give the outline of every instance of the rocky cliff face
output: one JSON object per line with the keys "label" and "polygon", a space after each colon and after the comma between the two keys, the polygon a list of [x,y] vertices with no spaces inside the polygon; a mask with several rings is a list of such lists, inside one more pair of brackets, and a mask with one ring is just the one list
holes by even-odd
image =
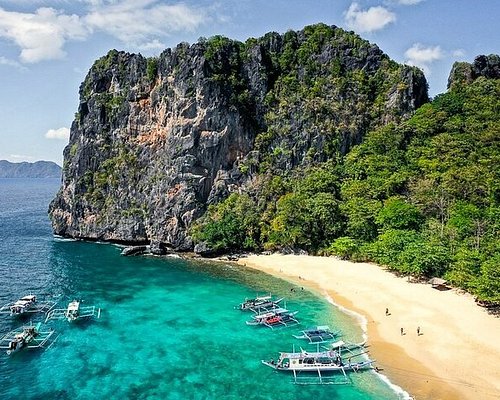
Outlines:
{"label": "rocky cliff face", "polygon": [[500,79],[500,56],[498,55],[492,54],[487,56],[483,55],[477,56],[472,64],[465,62],[455,62],[450,73],[448,81],[448,88],[455,86],[453,85],[468,84],[482,76],[491,79]]}
{"label": "rocky cliff face", "polygon": [[249,189],[257,175],[266,172],[297,168],[346,153],[353,144],[360,142],[367,131],[383,124],[404,118],[427,100],[427,82],[419,70],[394,63],[375,46],[340,28],[316,25],[299,32],[274,33],[242,43],[219,37],[193,44],[180,44],[174,49],[167,49],[157,58],[146,59],[140,55],[112,51],[95,63],[80,88],[80,105],[71,129],[70,141],[64,152],[63,184],[49,211],[55,233],[63,236],[131,243],[152,243],[159,252],[164,247],[189,251],[193,245],[187,228],[204,213],[208,204],[218,202],[232,192]]}

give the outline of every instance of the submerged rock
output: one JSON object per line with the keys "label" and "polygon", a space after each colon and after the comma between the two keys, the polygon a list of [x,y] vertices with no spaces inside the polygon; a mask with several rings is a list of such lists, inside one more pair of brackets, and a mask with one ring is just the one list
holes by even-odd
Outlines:
{"label": "submerged rock", "polygon": [[149,246],[131,246],[127,247],[122,250],[121,255],[126,256],[130,256],[141,255],[149,252]]}

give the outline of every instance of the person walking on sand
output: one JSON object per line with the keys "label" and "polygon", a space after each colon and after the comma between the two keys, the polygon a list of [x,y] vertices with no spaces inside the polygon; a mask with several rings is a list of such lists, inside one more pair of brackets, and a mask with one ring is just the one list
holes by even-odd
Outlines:
{"label": "person walking on sand", "polygon": [[389,310],[390,309],[386,308],[385,315],[388,316],[389,314]]}
{"label": "person walking on sand", "polygon": [[400,330],[401,336],[405,335],[404,334],[404,328],[401,327]]}
{"label": "person walking on sand", "polygon": [[420,327],[417,327],[417,336],[420,336]]}

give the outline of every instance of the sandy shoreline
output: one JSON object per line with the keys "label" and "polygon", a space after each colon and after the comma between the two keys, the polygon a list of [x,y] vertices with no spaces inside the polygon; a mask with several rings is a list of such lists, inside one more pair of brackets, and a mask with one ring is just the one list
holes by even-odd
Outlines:
{"label": "sandy shoreline", "polygon": [[[432,289],[430,285],[410,283],[404,278],[399,278],[377,266],[365,263],[353,263],[325,257],[283,255],[253,256],[240,259],[239,264],[254,268],[313,289],[331,297],[335,303],[354,311],[366,317],[371,357],[377,360],[377,365],[390,380],[408,392],[416,399],[448,400],[455,399],[491,399],[500,398],[500,319],[491,316],[475,304],[471,296],[458,293],[454,290],[442,291]],[[387,307],[391,315],[384,315]],[[401,335],[401,327],[406,333]],[[417,335],[418,326],[421,334]]]}

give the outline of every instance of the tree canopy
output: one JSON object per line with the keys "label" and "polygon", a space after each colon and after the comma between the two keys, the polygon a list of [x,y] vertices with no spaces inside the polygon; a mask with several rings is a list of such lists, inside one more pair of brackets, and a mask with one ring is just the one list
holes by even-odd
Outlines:
{"label": "tree canopy", "polygon": [[[447,92],[420,107],[411,118],[398,123],[391,123],[370,131],[359,145],[355,146],[343,157],[333,153],[328,161],[314,163],[309,167],[291,171],[273,169],[273,175],[260,174],[262,183],[251,199],[246,195],[232,195],[225,201],[210,208],[203,222],[198,226],[200,237],[213,246],[226,249],[277,249],[289,247],[321,254],[334,254],[344,258],[374,261],[400,273],[420,277],[439,276],[487,301],[500,302],[500,80],[481,77],[470,83],[456,84]],[[294,62],[293,54],[285,52],[280,60],[284,68]],[[307,48],[296,57],[307,57]],[[269,159],[264,157],[263,162],[269,167]],[[335,129],[333,125],[321,129]]]}

